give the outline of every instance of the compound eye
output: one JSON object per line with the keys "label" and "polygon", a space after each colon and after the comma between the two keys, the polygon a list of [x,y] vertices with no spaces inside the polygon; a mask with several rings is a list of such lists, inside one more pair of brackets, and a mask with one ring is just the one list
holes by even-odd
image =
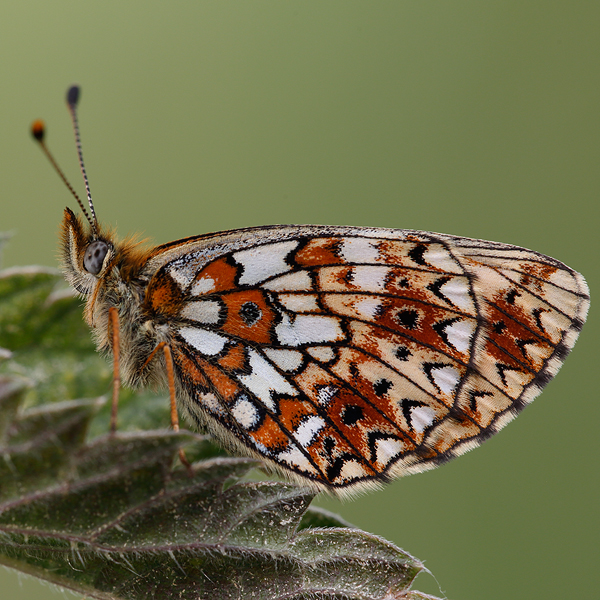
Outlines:
{"label": "compound eye", "polygon": [[87,248],[84,255],[83,264],[85,269],[90,273],[96,275],[101,271],[104,259],[108,251],[108,245],[103,241],[98,240],[91,243]]}

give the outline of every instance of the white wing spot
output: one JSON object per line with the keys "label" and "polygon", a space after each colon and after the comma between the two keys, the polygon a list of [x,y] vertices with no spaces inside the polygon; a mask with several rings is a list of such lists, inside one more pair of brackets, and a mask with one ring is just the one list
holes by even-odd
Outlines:
{"label": "white wing spot", "polygon": [[354,304],[354,308],[360,317],[370,320],[374,319],[379,313],[382,305],[382,300],[377,297],[369,297],[359,301]]}
{"label": "white wing spot", "polygon": [[462,320],[453,323],[444,329],[446,335],[449,343],[458,351],[464,353],[469,351],[472,336],[475,330],[476,324],[474,320]]}
{"label": "white wing spot", "polygon": [[272,392],[296,396],[298,395],[298,391],[265,359],[253,349],[249,349],[248,353],[251,372],[246,375],[237,375],[238,380],[263,402],[271,411],[276,412],[276,406],[271,394]]}
{"label": "white wing spot", "polygon": [[364,238],[345,238],[340,248],[340,255],[347,263],[370,263],[375,262],[379,259],[380,253],[376,245],[378,243]]}
{"label": "white wing spot", "polygon": [[234,260],[243,266],[243,272],[238,282],[242,285],[252,285],[279,274],[289,271],[292,267],[285,260],[289,253],[293,251],[299,245],[298,241],[293,240],[285,242],[264,245],[237,252],[233,254]]}
{"label": "white wing spot", "polygon": [[258,423],[259,415],[257,407],[249,401],[249,400],[246,396],[242,395],[237,401],[231,410],[231,413],[235,420],[245,429],[250,429]]}
{"label": "white wing spot", "polygon": [[321,417],[315,416],[311,416],[300,424],[294,433],[294,437],[302,447],[306,448],[312,443],[319,432],[325,426],[325,422]]}
{"label": "white wing spot", "polygon": [[383,292],[386,288],[385,286],[386,280],[390,272],[390,268],[382,266],[360,266],[354,268],[352,271],[352,285],[359,289],[359,290],[371,292]]}
{"label": "white wing spot", "polygon": [[202,405],[212,412],[219,415],[223,415],[224,411],[221,404],[213,393],[201,393],[200,398]]}
{"label": "white wing spot", "polygon": [[332,361],[335,357],[335,353],[332,347],[328,346],[316,346],[307,348],[307,352],[314,358],[322,362],[327,362]]}
{"label": "white wing spot", "polygon": [[317,472],[306,456],[302,453],[298,447],[290,445],[289,449],[279,453],[276,457],[278,461],[284,462],[294,467],[297,467],[304,471],[315,475]]}
{"label": "white wing spot", "polygon": [[303,363],[303,356],[301,352],[294,350],[265,348],[263,351],[272,362],[282,370],[291,372],[295,371],[301,367]]}
{"label": "white wing spot", "polygon": [[180,314],[182,317],[204,324],[216,324],[219,322],[220,312],[220,304],[215,301],[210,301],[192,301],[185,304],[183,309]]}
{"label": "white wing spot", "polygon": [[340,326],[340,319],[322,315],[296,315],[292,322],[288,314],[284,314],[284,318],[275,328],[278,340],[282,345],[297,346],[304,344],[316,344],[324,342],[331,342],[343,340],[345,336]]}
{"label": "white wing spot", "polygon": [[305,291],[312,291],[312,281],[310,275],[307,271],[300,270],[282,276],[269,281],[262,285],[263,288],[272,291],[282,292]]}
{"label": "white wing spot", "polygon": [[400,441],[392,439],[377,439],[375,444],[376,448],[376,461],[382,465],[386,465],[391,459],[399,455],[403,449],[403,445]]}
{"label": "white wing spot", "polygon": [[454,367],[448,366],[441,367],[438,367],[431,369],[431,376],[437,387],[444,393],[449,395],[453,392],[460,380],[460,374]]}
{"label": "white wing spot", "polygon": [[321,311],[317,301],[318,299],[317,295],[307,294],[280,294],[278,297],[279,302],[288,310],[292,312],[302,313],[315,312]]}
{"label": "white wing spot", "polygon": [[470,289],[466,278],[455,277],[443,284],[440,288],[440,292],[445,296],[456,306],[464,310],[473,310],[473,305],[470,293]]}
{"label": "white wing spot", "polygon": [[211,331],[202,328],[183,327],[178,330],[179,332],[186,341],[193,347],[204,355],[216,355],[222,351],[227,341],[227,338]]}
{"label": "white wing spot", "polygon": [[413,430],[417,433],[422,433],[427,427],[431,426],[435,419],[435,411],[431,407],[425,406],[412,407],[410,414],[411,418],[411,423]]}
{"label": "white wing spot", "polygon": [[460,267],[450,253],[442,247],[432,244],[422,258],[430,265],[444,271],[454,273],[461,273],[462,271]]}
{"label": "white wing spot", "polygon": [[191,294],[194,296],[198,296],[210,292],[215,289],[215,280],[208,276],[204,276],[193,283],[191,290]]}
{"label": "white wing spot", "polygon": [[367,474],[364,468],[361,464],[354,460],[346,460],[340,472],[339,479],[343,481],[348,480],[352,480],[360,478],[366,476]]}
{"label": "white wing spot", "polygon": [[317,396],[320,403],[325,406],[329,403],[332,398],[336,395],[339,390],[336,386],[331,385],[328,385],[317,388]]}

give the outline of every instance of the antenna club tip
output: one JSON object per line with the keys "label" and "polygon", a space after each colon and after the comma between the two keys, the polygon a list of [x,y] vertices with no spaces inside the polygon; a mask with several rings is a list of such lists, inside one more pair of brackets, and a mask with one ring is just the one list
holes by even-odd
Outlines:
{"label": "antenna club tip", "polygon": [[45,124],[43,120],[38,119],[32,123],[31,128],[31,133],[35,140],[42,142],[44,138],[45,132]]}
{"label": "antenna club tip", "polygon": [[77,85],[72,85],[67,92],[67,97],[66,97],[68,105],[72,107],[76,106],[79,100],[80,94],[80,87]]}

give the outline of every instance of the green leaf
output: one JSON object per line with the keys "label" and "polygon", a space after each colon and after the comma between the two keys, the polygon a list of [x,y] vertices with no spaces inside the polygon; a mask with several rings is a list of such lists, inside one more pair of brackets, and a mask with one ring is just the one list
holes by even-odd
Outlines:
{"label": "green leaf", "polygon": [[[308,507],[315,494],[298,486],[276,482],[242,480],[258,463],[252,459],[228,457],[204,435],[158,429],[169,422],[167,398],[149,393],[123,392],[119,434],[107,435],[108,407],[102,394],[110,389],[111,368],[95,351],[81,319],[80,302],[65,291],[57,274],[45,269],[32,268],[0,272],[0,511],[0,563],[96,599],[168,599],[207,598],[322,599],[431,598],[410,590],[413,580],[424,568],[421,562],[381,538],[352,528],[336,515]],[[177,452],[182,446],[194,461],[191,473],[177,465]]]}

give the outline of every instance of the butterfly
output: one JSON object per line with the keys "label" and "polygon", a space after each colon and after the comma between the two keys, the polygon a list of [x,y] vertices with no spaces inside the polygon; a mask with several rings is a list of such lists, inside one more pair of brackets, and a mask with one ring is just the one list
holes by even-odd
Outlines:
{"label": "butterfly", "polygon": [[[585,278],[557,260],[517,246],[420,231],[359,227],[309,226],[269,226],[201,235],[146,249],[129,240],[120,241],[97,221],[83,164],[76,113],[79,89],[73,86],[67,95],[91,211],[90,215],[72,189],[88,222],[67,208],[61,226],[62,267],[67,280],[86,301],[84,314],[100,351],[115,356],[114,399],[121,379],[132,388],[161,383],[170,389],[173,427],[178,428],[178,411],[195,427],[211,432],[227,449],[261,459],[268,467],[306,485],[343,494],[373,487],[393,478],[427,470],[480,444],[516,416],[557,372],[581,330],[590,304]],[[46,152],[41,121],[32,130]]]}

